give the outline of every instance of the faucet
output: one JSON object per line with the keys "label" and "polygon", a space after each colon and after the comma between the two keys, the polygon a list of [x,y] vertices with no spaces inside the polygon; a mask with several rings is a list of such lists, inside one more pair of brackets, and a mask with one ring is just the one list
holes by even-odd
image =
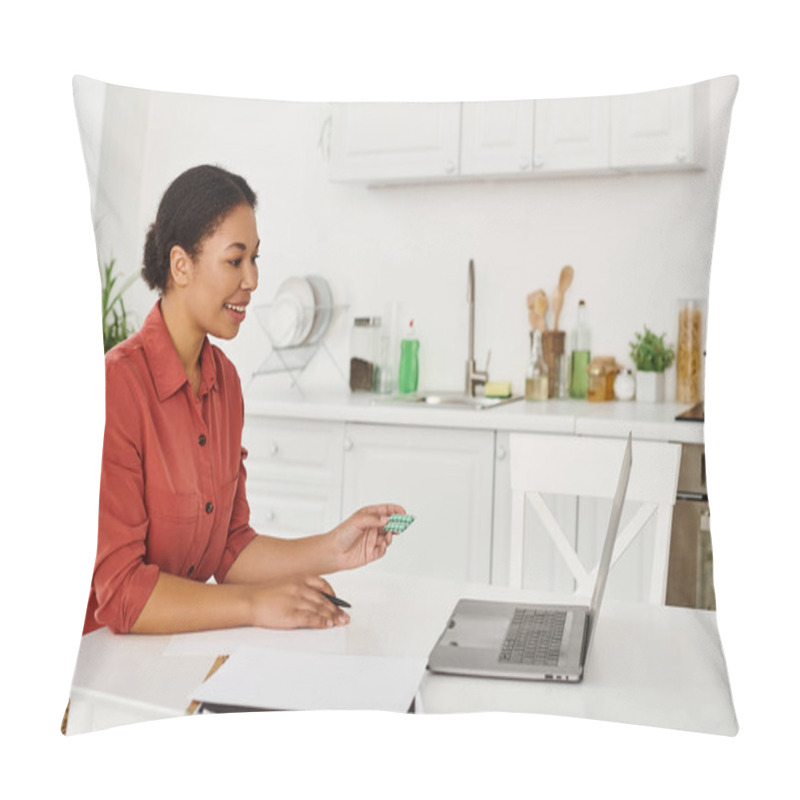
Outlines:
{"label": "faucet", "polygon": [[475,387],[480,384],[485,385],[488,380],[488,368],[491,352],[487,356],[487,362],[485,371],[477,371],[474,356],[474,327],[475,293],[474,261],[470,259],[468,273],[468,286],[467,299],[469,307],[468,350],[468,358],[466,366],[466,380],[465,391],[468,396],[475,396]]}

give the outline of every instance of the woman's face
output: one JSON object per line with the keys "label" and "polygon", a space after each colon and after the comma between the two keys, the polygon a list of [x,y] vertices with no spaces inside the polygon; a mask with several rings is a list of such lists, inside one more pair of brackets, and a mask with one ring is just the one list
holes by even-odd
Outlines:
{"label": "woman's face", "polygon": [[184,296],[191,320],[203,335],[207,333],[222,339],[231,339],[236,336],[246,314],[246,308],[258,282],[257,262],[259,243],[254,211],[249,205],[243,204],[234,208],[212,234],[202,242],[200,253],[191,261],[190,276]]}

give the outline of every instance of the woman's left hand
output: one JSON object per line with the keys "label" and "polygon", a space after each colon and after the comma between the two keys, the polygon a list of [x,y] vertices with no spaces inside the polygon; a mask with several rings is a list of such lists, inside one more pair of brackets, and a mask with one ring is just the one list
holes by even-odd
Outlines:
{"label": "woman's left hand", "polygon": [[382,504],[362,508],[335,528],[330,532],[336,557],[339,564],[338,569],[351,569],[365,565],[382,557],[391,543],[394,535],[384,530],[383,526],[388,522],[390,515],[406,513],[402,506],[391,504]]}

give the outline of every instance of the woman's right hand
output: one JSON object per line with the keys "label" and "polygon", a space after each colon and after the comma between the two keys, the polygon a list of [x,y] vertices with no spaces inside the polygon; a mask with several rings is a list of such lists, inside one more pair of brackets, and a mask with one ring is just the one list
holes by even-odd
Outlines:
{"label": "woman's right hand", "polygon": [[336,594],[329,583],[320,577],[312,576],[302,577],[298,576],[259,584],[248,584],[250,607],[251,625],[258,627],[283,629],[304,628],[324,628],[346,624],[349,620],[349,616],[322,594]]}

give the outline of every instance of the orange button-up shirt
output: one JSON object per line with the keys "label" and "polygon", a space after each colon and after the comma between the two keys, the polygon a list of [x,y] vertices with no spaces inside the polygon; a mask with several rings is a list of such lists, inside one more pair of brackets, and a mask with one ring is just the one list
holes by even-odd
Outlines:
{"label": "orange button-up shirt", "polygon": [[244,413],[241,386],[235,367],[220,350],[205,339],[201,354],[201,381],[199,395],[194,394],[156,303],[140,330],[106,354],[106,415],[100,487],[98,546],[84,633],[106,624],[114,632],[128,632],[141,613],[161,571],[203,582],[213,575],[220,583],[242,549],[257,535],[249,524],[249,508],[246,498],[244,460],[248,454],[241,444]]}

